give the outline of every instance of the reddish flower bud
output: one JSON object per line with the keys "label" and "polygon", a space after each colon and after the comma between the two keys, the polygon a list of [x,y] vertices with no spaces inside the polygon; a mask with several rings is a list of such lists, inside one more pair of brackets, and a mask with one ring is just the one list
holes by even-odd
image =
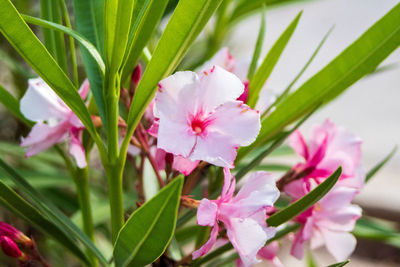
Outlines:
{"label": "reddish flower bud", "polygon": [[32,245],[32,240],[21,232],[12,226],[4,222],[1,222],[0,220],[0,236],[5,236],[11,239],[12,241],[23,244],[24,246],[29,247]]}
{"label": "reddish flower bud", "polygon": [[16,243],[10,238],[6,236],[0,236],[0,244],[1,248],[5,255],[6,255],[13,258],[19,258],[24,255],[23,254],[20,250]]}
{"label": "reddish flower bud", "polygon": [[137,64],[134,70],[133,69],[132,77],[131,75],[132,82],[136,87],[139,82],[141,77],[141,68],[140,64]]}

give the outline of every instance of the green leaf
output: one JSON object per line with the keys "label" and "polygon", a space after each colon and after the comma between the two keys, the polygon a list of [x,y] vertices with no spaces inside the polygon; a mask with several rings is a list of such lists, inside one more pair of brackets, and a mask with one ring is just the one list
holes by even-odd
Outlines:
{"label": "green leaf", "polygon": [[99,138],[87,109],[76,88],[50,54],[24,21],[21,16],[9,0],[2,0],[0,3],[0,10],[2,10],[2,16],[0,16],[0,30],[12,45],[18,52],[46,83],[50,86],[81,120],[98,145],[103,144]]}
{"label": "green leaf", "polygon": [[315,188],[309,193],[282,210],[270,216],[267,220],[267,226],[278,226],[288,221],[306,210],[316,203],[328,193],[338,180],[342,172],[342,168],[340,167],[323,182]]}
{"label": "green leaf", "polygon": [[79,33],[69,28],[62,25],[41,19],[33,17],[26,15],[22,15],[23,19],[28,23],[29,23],[47,28],[66,34],[72,37],[79,42],[81,46],[85,48],[85,49],[96,63],[98,68],[101,72],[103,78],[105,71],[105,65],[102,58],[100,54],[94,45]]}
{"label": "green leaf", "polygon": [[13,190],[1,181],[0,182],[0,201],[1,205],[2,205],[37,229],[53,238],[70,251],[80,259],[84,261],[85,263],[89,263],[88,259],[76,243],[76,241],[59,229],[58,225],[51,222],[45,217],[34,207],[22,198]]}
{"label": "green leaf", "polygon": [[[104,44],[103,14],[104,8],[104,0],[74,0],[74,8],[75,22],[77,31],[89,40],[93,44],[96,46],[98,51],[102,52]],[[101,72],[92,57],[84,47],[80,45],[83,62],[97,108],[102,121],[105,122],[105,105],[103,95],[103,82]]]}
{"label": "green leaf", "polygon": [[32,125],[34,124],[30,120],[26,119],[20,111],[19,103],[5,88],[0,85],[0,103],[4,105],[8,111],[9,111],[18,119],[22,122],[28,125]]}
{"label": "green leaf", "polygon": [[364,216],[358,220],[357,219],[356,225],[352,233],[358,238],[360,238],[372,240],[376,240],[394,245],[395,247],[396,245],[393,241],[397,240],[399,244],[400,238],[400,234],[396,228],[385,223],[385,221],[376,221]]}
{"label": "green leaf", "polygon": [[133,11],[132,24],[129,35],[128,46],[125,62],[123,65],[122,82],[126,81],[136,65],[141,53],[151,37],[157,27],[158,24],[161,19],[169,0],[137,0],[135,4]]}
{"label": "green leaf", "polygon": [[365,183],[366,182],[367,182],[383,167],[395,154],[398,148],[396,145],[391,152],[381,161],[369,171],[366,175]]}
{"label": "green leaf", "polygon": [[71,235],[81,241],[104,265],[108,265],[107,261],[104,257],[91,241],[76,225],[72,223],[70,219],[66,216],[56,207],[47,199],[45,198],[39,193],[22,177],[12,168],[5,163],[1,158],[0,161],[0,166],[8,175],[8,176],[15,184],[33,203],[52,223],[59,225],[61,230],[67,235]]}
{"label": "green leaf", "polygon": [[251,63],[248,72],[247,77],[250,81],[252,78],[257,67],[262,48],[263,42],[264,42],[265,30],[265,7],[263,6],[261,17],[260,27],[257,39],[255,46]]}
{"label": "green leaf", "polygon": [[127,46],[133,11],[133,6],[136,1],[128,0],[107,0],[104,5],[105,31],[104,39],[105,43],[105,56],[106,62],[110,72],[114,73],[118,71],[122,63]]}
{"label": "green leaf", "polygon": [[332,100],[353,84],[364,76],[370,73],[390,54],[399,46],[400,42],[400,4],[398,4],[390,11],[370,28],[359,38],[324,68],[306,82],[296,91],[283,100],[270,115],[263,120],[260,133],[256,140],[252,145],[240,149],[237,158],[238,161],[246,154],[261,144],[265,142],[275,134],[310,110],[314,108],[317,103],[325,104]]}
{"label": "green leaf", "polygon": [[296,28],[303,11],[301,11],[284,31],[279,38],[274,44],[266,56],[252,79],[250,80],[249,85],[248,97],[247,104],[252,107],[255,106],[259,97],[259,93],[272,72],[280,57]]}
{"label": "green leaf", "polygon": [[223,0],[199,0],[195,1],[189,0],[181,0],[175,10],[161,37],[153,54],[152,58],[147,67],[136,90],[131,106],[136,108],[130,108],[127,123],[127,135],[121,148],[123,157],[126,153],[129,140],[131,136],[146,108],[155,94],[158,82],[173,72],[180,62],[190,46],[199,34],[222,1]]}
{"label": "green leaf", "polygon": [[173,235],[177,219],[177,214],[180,201],[180,197],[183,184],[183,176],[180,176],[165,187],[155,196],[134,212],[121,230],[116,241],[114,251],[114,256],[116,267],[129,266],[143,266],[151,263],[159,257],[165,250]]}
{"label": "green leaf", "polygon": [[[69,73],[68,72],[66,57],[66,52],[64,36],[59,32],[54,32],[47,29],[43,29],[43,34],[45,46],[65,73]],[[60,7],[60,2],[52,0],[40,0],[41,13],[41,17],[45,20],[53,22],[58,24],[62,24],[61,12]]]}
{"label": "green leaf", "polygon": [[338,263],[333,264],[326,267],[340,267],[344,266],[350,262],[350,260],[348,260]]}

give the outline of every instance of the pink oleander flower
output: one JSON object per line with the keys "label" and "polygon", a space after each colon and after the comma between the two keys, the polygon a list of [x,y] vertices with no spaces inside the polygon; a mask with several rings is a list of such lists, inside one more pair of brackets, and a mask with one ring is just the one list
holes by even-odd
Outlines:
{"label": "pink oleander flower", "polygon": [[266,213],[267,208],[272,207],[279,196],[279,192],[275,185],[274,179],[270,175],[265,172],[256,172],[251,175],[249,179],[239,191],[236,196],[233,196],[235,188],[235,178],[231,176],[230,170],[224,167],[224,183],[220,197],[216,200],[202,199],[197,211],[197,224],[204,226],[211,226],[212,229],[209,240],[198,250],[192,254],[193,260],[207,253],[213,246],[216,242],[219,230],[219,223],[222,223],[226,229],[229,240],[238,253],[244,266],[250,266],[260,261],[256,257],[260,249],[264,246],[266,241],[274,236],[276,228],[267,226],[266,221],[267,216]]}
{"label": "pink oleander flower", "polygon": [[[269,262],[275,267],[283,267],[282,263],[280,261],[277,256],[278,251],[279,249],[279,245],[277,241],[274,241],[259,250],[257,254],[258,258]],[[243,262],[239,259],[234,263],[236,263],[236,267],[244,267]]]}
{"label": "pink oleander flower", "polygon": [[175,155],[181,156],[192,161],[202,160],[218,166],[233,168],[233,164],[236,157],[236,151],[239,146],[247,146],[254,141],[260,129],[260,117],[259,113],[236,99],[243,93],[244,87],[240,80],[233,74],[215,65],[211,70],[203,72],[200,76],[191,71],[178,72],[161,81],[155,99],[155,117],[158,118],[157,147]]}
{"label": "pink oleander flower", "polygon": [[166,162],[167,163],[171,164],[172,168],[182,173],[187,176],[188,175],[198,166],[199,162],[200,161],[194,161],[194,162],[181,156],[177,156],[170,153],[168,153],[161,149],[156,149],[155,157],[157,164],[157,168],[160,170],[164,170],[166,166]]}
{"label": "pink oleander flower", "polygon": [[338,186],[333,189],[322,199],[315,205],[297,217],[295,221],[301,223],[302,227],[296,235],[291,250],[292,255],[299,259],[303,258],[305,242],[309,240],[311,249],[315,249],[323,245],[325,245],[330,254],[338,261],[343,261],[347,259],[354,250],[356,243],[355,237],[350,233],[354,228],[357,219],[361,217],[362,212],[360,207],[356,205],[352,205],[351,202],[357,193],[357,189],[342,186]]}
{"label": "pink oleander flower", "polygon": [[[21,146],[26,147],[26,158],[35,155],[57,144],[69,139],[69,152],[74,158],[78,167],[82,168],[87,165],[85,156],[85,152],[81,142],[81,136],[84,126],[78,118],[72,111],[41,78],[29,79],[29,86],[25,94],[20,101],[20,109],[23,115],[30,120],[36,122],[28,136],[22,139]],[[89,84],[87,79],[82,85],[79,91],[80,96],[85,99],[89,90]]]}
{"label": "pink oleander flower", "polygon": [[301,173],[305,174],[304,178],[296,181],[290,184],[284,188],[285,192],[295,197],[300,191],[309,190],[310,186],[310,180],[312,179],[319,183],[328,177],[341,165],[343,170],[338,185],[347,186],[360,189],[364,186],[365,174],[361,162],[361,139],[341,127],[338,127],[328,120],[321,125],[315,125],[312,130],[308,145],[301,133],[297,129],[289,138],[289,145],[294,149],[296,153],[304,158],[305,162],[297,164],[293,169],[297,174]]}
{"label": "pink oleander flower", "polygon": [[[236,60],[230,53],[228,48],[224,47],[219,50],[211,59],[203,64],[198,70],[210,69],[214,66],[219,66],[232,73],[239,77],[245,86],[244,92],[236,99],[246,103],[248,95],[248,88],[249,82],[247,78],[247,74],[251,63],[250,59],[248,58],[241,60]],[[271,105],[275,102],[276,98],[272,91],[264,86],[259,95],[259,100],[256,105],[255,109],[263,113]]]}

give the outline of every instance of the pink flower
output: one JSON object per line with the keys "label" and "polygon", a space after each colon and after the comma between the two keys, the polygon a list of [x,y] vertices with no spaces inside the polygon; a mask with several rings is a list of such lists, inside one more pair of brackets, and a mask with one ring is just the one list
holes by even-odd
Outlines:
{"label": "pink flower", "polygon": [[32,240],[20,231],[15,228],[12,226],[4,222],[0,221],[0,236],[5,236],[9,237],[12,241],[23,244],[26,246],[31,246],[32,242]]}
{"label": "pink flower", "polygon": [[311,249],[315,249],[325,244],[326,247],[330,253],[338,261],[343,261],[347,259],[353,251],[356,244],[356,240],[350,232],[354,229],[355,224],[357,220],[361,215],[361,208],[356,205],[352,205],[351,202],[357,193],[357,189],[340,186],[333,189],[321,200],[315,205],[297,217],[295,220],[303,225],[295,237],[291,252],[292,255],[299,259],[303,258],[304,250],[304,245],[306,241],[310,240],[310,245]]}
{"label": "pink flower", "polygon": [[194,162],[188,159],[181,156],[176,156],[170,153],[168,153],[161,149],[157,149],[155,158],[157,163],[157,166],[159,170],[164,170],[165,168],[166,162],[168,162],[171,164],[173,169],[178,171],[182,173],[187,176],[188,175],[196,168],[199,163],[199,161],[194,161]]}
{"label": "pink flower", "polygon": [[304,158],[306,162],[297,164],[293,169],[298,173],[305,172],[304,180],[307,185],[303,185],[303,181],[299,180],[292,183],[285,187],[286,192],[293,196],[299,193],[299,187],[308,191],[310,179],[314,179],[318,183],[322,182],[340,166],[342,166],[343,171],[339,181],[339,185],[352,187],[360,189],[364,186],[365,174],[361,162],[361,139],[344,129],[335,125],[328,120],[321,125],[315,125],[312,129],[311,137],[308,146],[299,130],[297,130],[289,137],[289,145],[294,149],[296,153]]}
{"label": "pink flower", "polygon": [[155,99],[155,117],[159,119],[157,147],[175,155],[179,155],[192,161],[203,160],[218,166],[233,168],[233,164],[236,157],[236,151],[239,146],[245,146],[251,144],[255,139],[260,129],[260,114],[241,102],[236,100],[243,92],[244,87],[240,80],[234,75],[217,66],[208,71],[204,71],[199,77],[196,73],[188,71],[184,72],[178,72],[161,81]]}
{"label": "pink flower", "polygon": [[[69,152],[75,159],[78,167],[82,168],[87,165],[85,156],[85,152],[81,142],[81,135],[84,128],[82,123],[72,111],[54,92],[41,78],[29,79],[29,86],[25,94],[22,98],[20,104],[20,110],[25,117],[37,123],[33,126],[31,131],[27,137],[22,139],[21,146],[27,147],[26,156],[29,157],[37,154],[57,144],[69,139]],[[85,99],[89,90],[89,84],[87,79],[82,85],[79,91],[82,99]]]}
{"label": "pink flower", "polygon": [[256,256],[267,240],[274,236],[275,232],[275,228],[266,226],[266,209],[272,206],[279,196],[279,192],[272,177],[268,174],[264,172],[259,172],[253,173],[247,182],[240,190],[236,196],[233,196],[235,188],[235,178],[231,176],[230,170],[224,167],[224,183],[220,197],[216,200],[202,199],[197,211],[197,222],[199,225],[212,227],[210,238],[201,248],[192,254],[193,260],[205,254],[212,248],[216,241],[219,229],[219,222],[222,222],[226,229],[228,238],[238,253],[244,266],[250,266],[258,261]]}

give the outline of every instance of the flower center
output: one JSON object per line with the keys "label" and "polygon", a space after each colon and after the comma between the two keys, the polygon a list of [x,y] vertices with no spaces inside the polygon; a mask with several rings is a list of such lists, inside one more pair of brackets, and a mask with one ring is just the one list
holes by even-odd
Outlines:
{"label": "flower center", "polygon": [[197,118],[193,118],[195,119],[191,122],[191,126],[194,133],[198,135],[202,133],[205,129],[205,123]]}

